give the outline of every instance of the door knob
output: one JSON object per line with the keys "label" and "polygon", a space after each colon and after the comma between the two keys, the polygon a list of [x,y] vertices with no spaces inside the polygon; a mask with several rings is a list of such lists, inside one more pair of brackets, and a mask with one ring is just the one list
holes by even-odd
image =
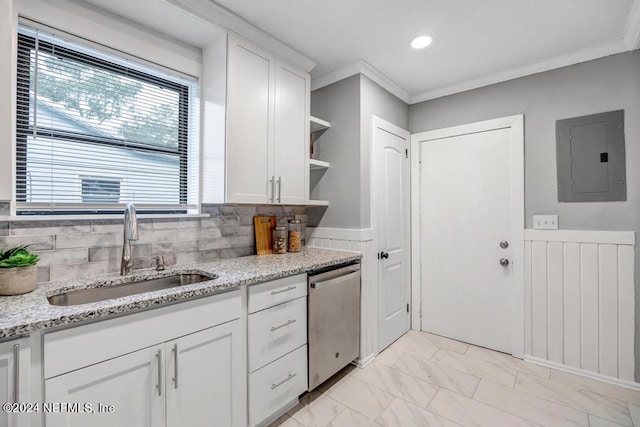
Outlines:
{"label": "door knob", "polygon": [[389,254],[387,252],[381,251],[379,257],[380,255],[380,259],[387,259],[389,258]]}
{"label": "door knob", "polygon": [[506,241],[501,241],[499,244],[500,248],[505,249],[507,249],[509,247],[509,243]]}
{"label": "door knob", "polygon": [[509,260],[505,258],[501,258],[499,262],[501,266],[506,267],[509,265]]}

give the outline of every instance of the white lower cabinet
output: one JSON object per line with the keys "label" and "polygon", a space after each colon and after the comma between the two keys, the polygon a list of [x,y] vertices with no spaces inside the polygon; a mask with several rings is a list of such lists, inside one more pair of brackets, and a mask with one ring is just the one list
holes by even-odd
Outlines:
{"label": "white lower cabinet", "polygon": [[[158,374],[162,368],[162,361],[156,356],[164,351],[164,345],[148,348],[75,371],[49,379],[45,381],[46,402],[59,402],[78,403],[78,408],[60,408],[60,412],[47,413],[46,426],[79,426],[107,427],[119,425],[128,425],[144,427],[164,425],[164,415],[165,409],[164,396],[159,394],[164,391],[164,387],[157,389],[158,382],[163,380]],[[113,412],[91,413],[76,413],[85,410],[85,403],[90,403],[93,410],[97,412],[101,409],[99,405],[113,405]]]}
{"label": "white lower cabinet", "polygon": [[143,426],[244,426],[243,401],[237,386],[243,379],[239,358],[241,325],[239,319],[231,322],[90,366],[45,381],[45,393],[48,402],[68,402],[79,405],[68,408],[60,408],[60,412],[47,414],[47,426],[78,426],[107,427],[119,425]]}
{"label": "white lower cabinet", "polygon": [[[30,364],[30,358],[29,343],[28,339],[19,339],[6,342],[0,344],[0,403],[23,403],[30,402],[29,394]],[[15,427],[28,425],[28,419],[29,415],[23,412],[5,412],[4,410],[0,412],[0,426]]]}
{"label": "white lower cabinet", "polygon": [[252,426],[258,425],[271,416],[277,413],[291,403],[307,390],[307,346],[305,345],[266,366],[250,374],[249,379],[250,422]]}
{"label": "white lower cabinet", "polygon": [[251,349],[249,355],[249,373],[261,367],[307,343],[307,324],[306,319],[307,315],[306,298],[298,298],[298,299],[264,310],[249,316],[249,340]]}
{"label": "white lower cabinet", "polygon": [[245,392],[245,387],[239,387],[245,380],[244,358],[238,356],[242,349],[240,345],[241,325],[240,319],[220,326],[181,338],[167,345],[166,376],[167,426],[246,426],[246,398],[241,394]]}
{"label": "white lower cabinet", "polygon": [[159,308],[139,313],[48,333],[44,337],[44,401],[48,403],[68,403],[69,405],[49,408],[45,413],[46,427],[60,427],[83,426],[101,427],[122,426],[150,427],[214,426],[227,427],[245,427],[247,422],[246,360],[240,290],[223,294]]}
{"label": "white lower cabinet", "polygon": [[248,335],[249,389],[249,425],[253,427],[267,425],[289,408],[308,387],[307,352],[307,286],[306,273],[252,286],[248,289]]}
{"label": "white lower cabinet", "polygon": [[208,329],[187,336],[49,379],[45,381],[45,393],[48,402],[70,402],[78,407],[60,408],[60,412],[47,414],[47,426],[78,426],[107,427],[119,425],[144,426],[244,426],[242,388],[237,387],[243,376],[238,374],[240,335],[240,319]]}

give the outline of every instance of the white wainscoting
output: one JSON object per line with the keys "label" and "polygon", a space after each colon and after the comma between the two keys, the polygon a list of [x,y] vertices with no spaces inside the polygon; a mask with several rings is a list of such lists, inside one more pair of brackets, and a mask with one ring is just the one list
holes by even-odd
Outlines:
{"label": "white wainscoting", "polygon": [[307,246],[320,248],[359,252],[363,254],[361,269],[362,278],[361,295],[361,332],[360,355],[357,363],[360,367],[368,364],[377,355],[378,343],[378,305],[376,252],[373,242],[373,229],[357,229],[315,228],[307,227]]}
{"label": "white wainscoting", "polygon": [[627,382],[634,382],[634,256],[635,232],[581,231],[575,230],[525,230],[525,351],[526,357],[539,363],[546,361],[555,366],[564,365],[567,369],[588,374],[585,371]]}

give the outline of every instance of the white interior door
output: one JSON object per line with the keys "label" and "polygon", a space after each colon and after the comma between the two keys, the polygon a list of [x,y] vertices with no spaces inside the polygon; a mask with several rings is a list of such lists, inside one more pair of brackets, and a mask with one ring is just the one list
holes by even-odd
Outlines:
{"label": "white interior door", "polygon": [[512,353],[513,288],[520,283],[514,282],[513,266],[514,254],[517,259],[522,237],[514,234],[523,219],[517,219],[520,209],[514,214],[514,198],[520,199],[516,183],[520,182],[513,165],[514,151],[519,149],[513,142],[511,127],[473,131],[464,130],[459,134],[451,133],[443,137],[419,141],[420,170],[419,188],[422,303],[422,329],[429,332],[500,351]]}
{"label": "white interior door", "polygon": [[408,158],[409,136],[408,132],[378,118],[374,118],[373,131],[374,167],[372,174],[376,179],[377,198],[375,207],[377,214],[378,275],[379,303],[379,351],[383,349],[409,330],[410,273],[409,258],[410,243],[409,174],[410,163]]}

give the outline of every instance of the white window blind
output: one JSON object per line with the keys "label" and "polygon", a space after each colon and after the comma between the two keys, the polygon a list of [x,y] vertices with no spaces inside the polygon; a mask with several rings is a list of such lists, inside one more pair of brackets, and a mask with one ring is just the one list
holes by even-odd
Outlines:
{"label": "white window blind", "polygon": [[197,208],[199,175],[197,82],[173,76],[117,56],[41,30],[20,25],[18,29],[16,135],[16,204],[19,214],[110,212],[118,211],[129,202],[135,203],[139,211],[190,212]]}

